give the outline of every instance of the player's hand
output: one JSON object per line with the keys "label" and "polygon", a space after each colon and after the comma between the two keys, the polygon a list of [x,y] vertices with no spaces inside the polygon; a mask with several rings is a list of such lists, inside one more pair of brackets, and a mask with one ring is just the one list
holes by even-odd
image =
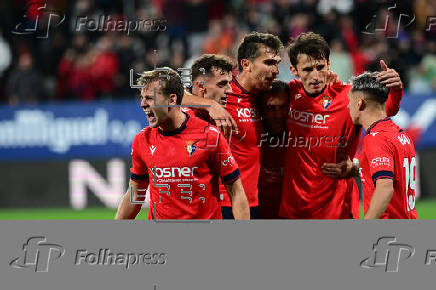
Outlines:
{"label": "player's hand", "polygon": [[399,76],[398,72],[393,69],[388,68],[384,60],[380,60],[381,72],[376,75],[376,79],[382,84],[385,84],[387,88],[392,88],[396,90],[402,90],[403,86],[403,85]]}
{"label": "player's hand", "polygon": [[211,118],[214,120],[217,127],[222,133],[223,131],[224,136],[229,137],[232,130],[237,131],[238,129],[236,121],[234,120],[230,114],[223,106],[218,103],[214,101],[213,101],[210,107],[208,107],[208,111]]}
{"label": "player's hand", "polygon": [[330,85],[334,83],[341,82],[341,80],[340,80],[338,75],[335,73],[329,70],[328,69],[326,76],[326,84]]}
{"label": "player's hand", "polygon": [[356,169],[353,163],[349,157],[347,158],[349,159],[340,162],[338,163],[324,163],[321,168],[322,168],[322,172],[328,177],[335,178],[348,178],[353,176],[356,171]]}

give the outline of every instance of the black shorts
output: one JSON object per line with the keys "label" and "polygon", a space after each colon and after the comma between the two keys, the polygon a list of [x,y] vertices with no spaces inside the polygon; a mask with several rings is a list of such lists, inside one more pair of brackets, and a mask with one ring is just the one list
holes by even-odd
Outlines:
{"label": "black shorts", "polygon": [[[224,219],[234,219],[234,217],[232,211],[232,207],[221,207],[222,217]],[[250,219],[258,219],[259,217],[259,207],[257,206],[255,207],[250,207]]]}

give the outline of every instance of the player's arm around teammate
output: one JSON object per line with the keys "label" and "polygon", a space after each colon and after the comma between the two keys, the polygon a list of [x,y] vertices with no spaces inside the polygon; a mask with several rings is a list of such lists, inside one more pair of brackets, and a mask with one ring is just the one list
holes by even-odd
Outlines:
{"label": "player's arm around teammate", "polygon": [[216,101],[211,99],[207,99],[202,96],[197,96],[185,91],[182,101],[183,106],[191,107],[195,107],[199,105],[204,106],[209,106],[204,108],[208,111],[210,117],[214,120],[217,127],[225,136],[229,136],[231,131],[237,131],[238,127],[236,122],[227,110],[220,104]]}
{"label": "player's arm around teammate", "polygon": [[[376,80],[382,84],[386,86],[386,88],[390,89],[389,96],[386,102],[385,106],[386,116],[392,116],[396,115],[399,109],[401,100],[403,93],[403,85],[398,73],[396,70],[389,68],[384,61],[385,60],[380,60],[381,72],[376,74]],[[324,174],[329,177],[334,178],[348,178],[359,175],[358,174],[359,169],[357,164],[352,162],[349,157],[348,160],[344,160],[338,163],[327,163],[323,164],[322,169]]]}

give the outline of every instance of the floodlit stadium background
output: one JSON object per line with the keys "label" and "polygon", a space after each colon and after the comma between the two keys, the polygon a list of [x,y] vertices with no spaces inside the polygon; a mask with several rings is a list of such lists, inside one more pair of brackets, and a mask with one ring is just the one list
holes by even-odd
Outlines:
{"label": "floodlit stadium background", "polygon": [[[401,1],[351,0],[262,0],[242,1],[186,0],[120,1],[98,0],[60,1],[43,0],[39,1],[0,1],[0,219],[98,219],[113,218],[118,200],[127,188],[131,140],[136,132],[146,125],[145,117],[135,101],[137,91],[129,87],[129,72],[131,68],[135,73],[165,65],[175,68],[190,67],[193,58],[203,53],[216,53],[236,56],[235,49],[244,34],[253,31],[268,32],[278,35],[285,45],[289,38],[309,30],[322,34],[331,46],[332,69],[344,81],[365,70],[378,70],[380,58],[399,72],[406,88],[400,111],[394,120],[412,135],[419,157],[419,172],[418,179],[420,199],[417,205],[419,218],[436,218],[436,24],[436,4],[434,0]],[[293,77],[289,69],[289,60],[284,52],[278,78],[288,81]],[[112,21],[118,23],[115,30],[106,24]],[[144,210],[139,218],[146,218]]]}

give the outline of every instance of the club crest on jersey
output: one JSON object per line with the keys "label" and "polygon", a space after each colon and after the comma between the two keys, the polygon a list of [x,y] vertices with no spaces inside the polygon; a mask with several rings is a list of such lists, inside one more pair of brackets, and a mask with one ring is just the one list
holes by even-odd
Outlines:
{"label": "club crest on jersey", "polygon": [[192,156],[195,151],[196,151],[197,147],[195,144],[197,142],[191,141],[187,141],[186,146],[185,144],[185,148],[186,150],[190,157],[191,156]]}
{"label": "club crest on jersey", "polygon": [[331,97],[330,97],[326,95],[325,94],[322,98],[321,103],[322,106],[324,110],[325,110],[330,106],[332,101]]}

